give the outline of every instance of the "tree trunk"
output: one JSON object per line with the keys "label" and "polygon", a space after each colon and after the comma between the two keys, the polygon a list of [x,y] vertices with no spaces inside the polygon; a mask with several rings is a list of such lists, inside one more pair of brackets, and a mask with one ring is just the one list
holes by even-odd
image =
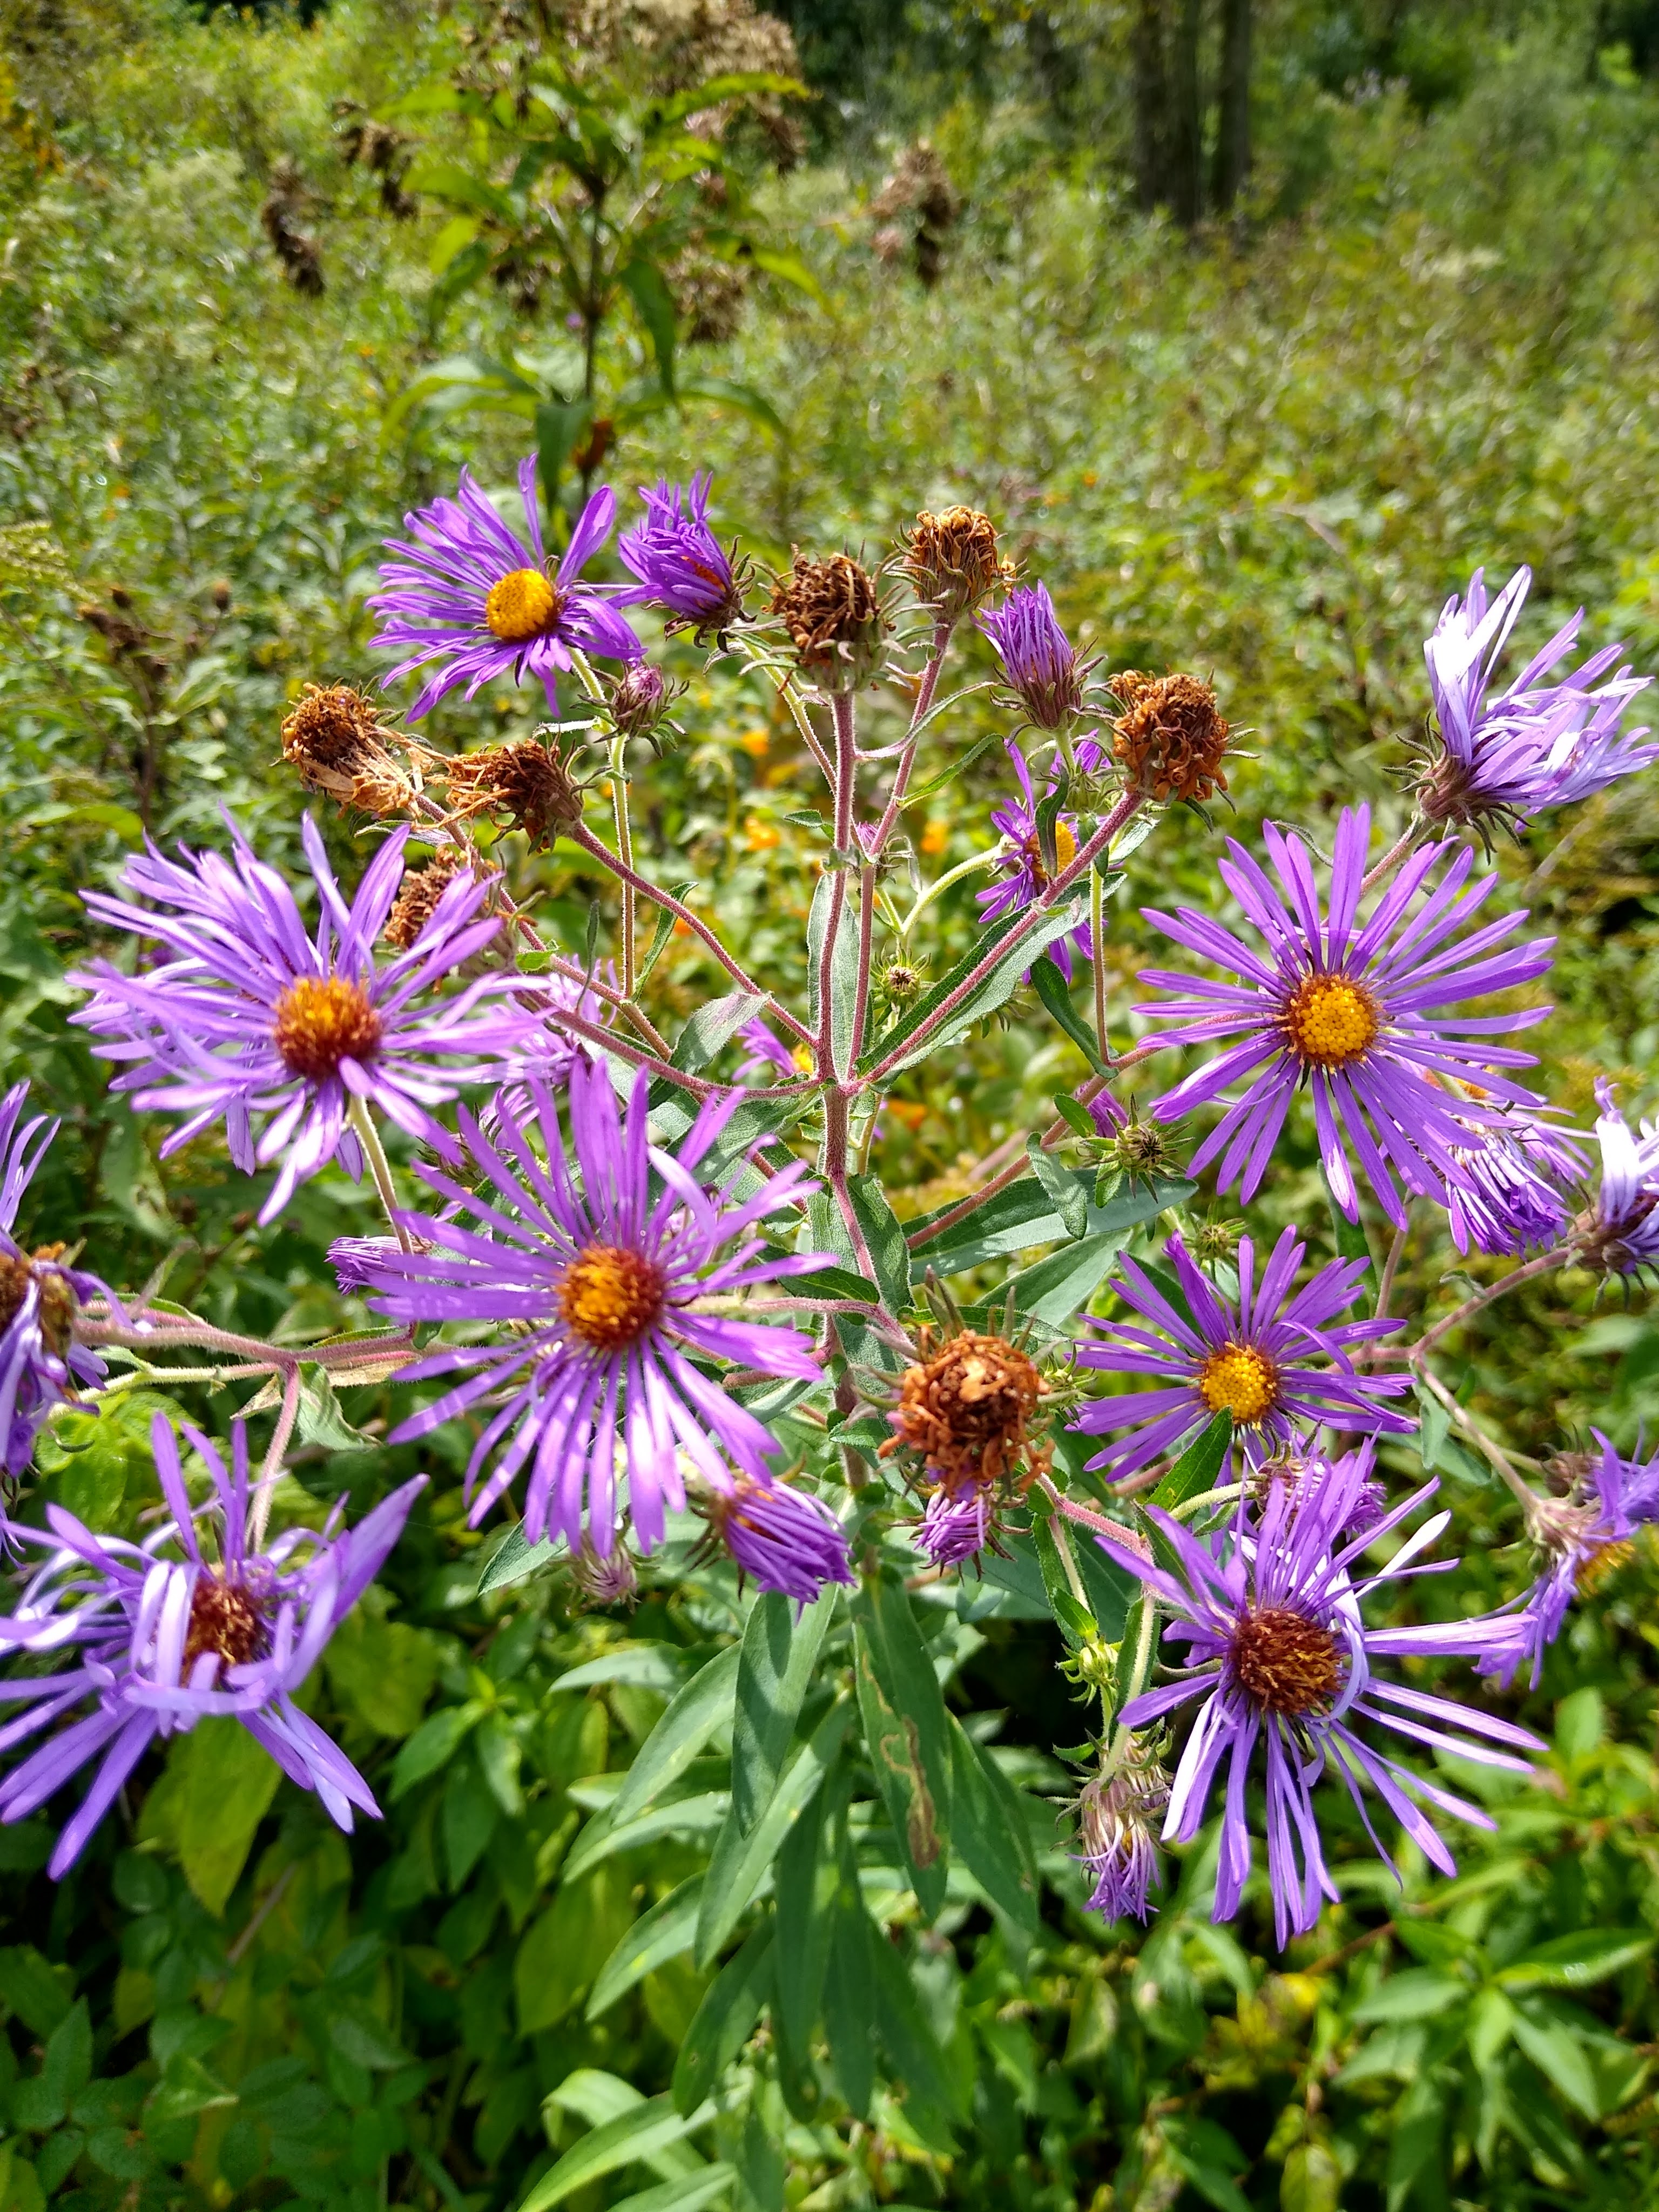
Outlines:
{"label": "tree trunk", "polygon": [[1203,214],[1203,123],[1199,65],[1203,0],[1180,0],[1180,14],[1176,31],[1170,78],[1170,103],[1169,202],[1178,222],[1190,229]]}
{"label": "tree trunk", "polygon": [[1164,0],[1139,0],[1134,22],[1133,55],[1134,88],[1134,149],[1138,201],[1148,213],[1170,199],[1170,87],[1165,50]]}
{"label": "tree trunk", "polygon": [[1212,199],[1217,210],[1224,212],[1231,207],[1248,175],[1251,158],[1249,112],[1253,0],[1221,0],[1221,57],[1218,104],[1218,123],[1212,176]]}

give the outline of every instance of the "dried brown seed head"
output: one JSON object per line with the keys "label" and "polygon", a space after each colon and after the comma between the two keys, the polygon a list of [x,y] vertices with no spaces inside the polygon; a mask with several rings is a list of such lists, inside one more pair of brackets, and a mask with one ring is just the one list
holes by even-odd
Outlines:
{"label": "dried brown seed head", "polygon": [[459,817],[489,812],[524,831],[533,847],[550,841],[561,830],[580,822],[581,794],[557,749],[532,738],[485,749],[443,762],[439,769],[447,784],[450,805]]}
{"label": "dried brown seed head", "polygon": [[1228,784],[1220,765],[1228,744],[1229,724],[1219,713],[1213,689],[1196,678],[1178,672],[1156,678],[1127,670],[1111,678],[1110,688],[1124,710],[1114,722],[1115,757],[1126,767],[1132,787],[1161,803],[1173,799],[1202,801]]}
{"label": "dried brown seed head", "polygon": [[941,622],[951,624],[975,610],[992,591],[1013,581],[1013,567],[1000,557],[996,529],[986,514],[965,506],[954,506],[936,515],[923,510],[906,538],[903,566],[919,599],[935,609]]}
{"label": "dried brown seed head", "polygon": [[867,680],[877,665],[884,635],[883,612],[875,580],[855,560],[842,553],[817,561],[796,552],[789,577],[778,581],[769,610],[783,619],[802,671],[825,693],[850,693]]}
{"label": "dried brown seed head", "polygon": [[465,866],[464,854],[454,846],[439,847],[429,861],[418,870],[407,868],[382,933],[385,941],[400,952],[410,950],[419,939],[448,884]]}
{"label": "dried brown seed head", "polygon": [[1027,1428],[1042,1394],[1042,1382],[1029,1355],[999,1337],[964,1329],[921,1364],[910,1367],[901,1379],[899,1401],[891,1416],[896,1435],[883,1449],[884,1455],[905,1445],[921,1454],[941,1484],[951,1491],[994,1483],[1016,1472],[1023,1460],[1027,1480],[1036,1473],[1047,1455],[1031,1451]]}
{"label": "dried brown seed head", "polygon": [[301,697],[280,726],[283,755],[308,789],[325,792],[359,811],[380,817],[404,811],[415,796],[414,785],[393,759],[385,742],[388,734],[374,702],[349,685],[323,686],[307,683]]}

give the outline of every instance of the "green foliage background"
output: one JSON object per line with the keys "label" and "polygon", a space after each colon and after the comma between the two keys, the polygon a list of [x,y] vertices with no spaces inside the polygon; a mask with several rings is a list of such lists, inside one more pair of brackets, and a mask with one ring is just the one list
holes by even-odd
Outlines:
{"label": "green foliage background", "polygon": [[[844,1613],[830,1628],[821,1689],[792,1717],[786,1696],[780,1758],[807,1799],[775,1881],[803,1885],[819,1933],[822,2002],[766,1961],[773,1906],[732,1870],[729,1743],[718,1725],[633,1826],[611,1808],[670,1700],[720,1655],[782,1632],[682,1545],[635,1613],[581,1613],[562,1577],[480,1593],[499,1533],[464,1528],[457,1437],[418,1460],[374,1444],[395,1407],[375,1392],[309,1402],[287,1510],[358,1508],[423,1464],[434,1480],[380,1588],[331,1648],[314,1709],[370,1774],[385,1822],[343,1838],[228,1724],[205,1723],[146,1772],[61,1887],[41,1823],[1,1831],[4,2212],[46,2202],[511,2212],[538,2179],[587,2211],[994,2202],[1043,2211],[1223,2207],[1628,2206],[1657,2202],[1650,1942],[1659,1887],[1652,1686],[1659,1565],[1647,1547],[1579,1608],[1534,1694],[1512,1708],[1556,1745],[1548,1787],[1483,1787],[1498,1826],[1468,1838],[1454,1885],[1408,1862],[1404,1893],[1347,1838],[1343,1905],[1282,1960],[1258,1903],[1231,1932],[1206,1919],[1206,1854],[1191,1853],[1146,1935],[1083,1912],[1060,1813],[1086,1723],[1059,1672],[1035,1556],[960,1605],[911,1608],[892,1583],[857,1632],[908,1695],[946,1698],[958,1820],[950,1886],[925,1926],[867,1782],[836,1753],[858,1668]],[[1638,9],[1407,11],[1418,43],[1381,46],[1370,11],[1267,9],[1255,198],[1227,231],[1187,239],[1133,212],[1103,9],[1079,31],[1068,110],[1058,112],[1028,63],[1030,10],[926,10],[886,106],[818,130],[828,150],[757,188],[822,293],[762,279],[709,371],[764,394],[782,427],[706,402],[631,431],[610,473],[618,486],[710,466],[720,524],[765,561],[796,544],[876,552],[920,505],[985,506],[1109,664],[1212,674],[1245,744],[1232,782],[1246,836],[1267,813],[1313,821],[1356,795],[1393,818],[1395,775],[1426,705],[1419,643],[1448,592],[1526,559],[1538,575],[1529,635],[1583,602],[1589,640],[1659,659],[1659,231],[1650,191],[1658,113]],[[416,405],[387,413],[434,364],[468,350],[534,374],[561,339],[489,291],[434,308],[440,210],[397,224],[339,152],[335,101],[373,111],[451,64],[455,25],[398,0],[351,0],[308,26],[226,13],[11,0],[0,87],[0,1058],[66,1122],[25,1236],[84,1236],[91,1265],[140,1283],[166,1260],[168,1291],[220,1321],[292,1340],[349,1319],[321,1260],[368,1202],[342,1179],[305,1191],[274,1231],[252,1228],[250,1188],[205,1141],[162,1166],[156,1128],[106,1105],[101,1073],[66,1024],[64,966],[86,948],[76,887],[111,879],[143,829],[209,842],[227,805],[276,858],[296,851],[300,798],[278,762],[276,726],[305,678],[362,680],[378,542],[467,460],[503,483],[526,441],[513,416]],[[791,976],[816,832],[808,764],[764,690],[677,647],[687,738],[640,793],[647,865]],[[1583,1114],[1596,1067],[1647,1104],[1659,1011],[1659,798],[1641,777],[1498,857],[1509,891],[1561,935],[1552,1095]],[[1595,1421],[1627,1443],[1659,1413],[1659,1331],[1558,1278],[1462,1338],[1460,1395],[1522,1450],[1547,1452]],[[1003,1023],[902,1081],[877,1163],[902,1213],[944,1205],[1083,1063],[1027,995]],[[130,1528],[154,1493],[144,1438],[153,1398],[68,1418],[41,1455],[42,1486],[97,1526]],[[867,203],[924,114],[967,210],[929,293],[871,253]],[[1519,1589],[1529,1571],[1518,1528],[1476,1462],[1426,1430],[1465,1539],[1466,1566],[1432,1601],[1461,1612]],[[1214,842],[1195,821],[1141,848],[1111,950],[1127,1026],[1146,896],[1210,897]],[[279,161],[306,179],[327,284],[319,299],[281,277],[258,209]],[[994,751],[915,823],[927,876],[984,848],[998,783]],[[575,949],[600,887],[558,852],[509,857]],[[1296,1153],[1259,1212],[1329,1241],[1310,1148]],[[672,948],[653,981],[663,1020],[719,988],[693,945]],[[450,745],[528,726],[513,695],[434,717]],[[925,950],[935,973],[969,940],[971,887],[940,899]],[[650,367],[646,334],[615,331],[606,371],[617,385]],[[796,11],[809,66],[856,10]],[[1455,1301],[1431,1252],[1402,1287],[1415,1309]],[[940,741],[954,756],[994,726],[971,700]],[[940,38],[972,58],[978,84],[952,81]],[[331,819],[328,835],[354,871],[368,849]]]}

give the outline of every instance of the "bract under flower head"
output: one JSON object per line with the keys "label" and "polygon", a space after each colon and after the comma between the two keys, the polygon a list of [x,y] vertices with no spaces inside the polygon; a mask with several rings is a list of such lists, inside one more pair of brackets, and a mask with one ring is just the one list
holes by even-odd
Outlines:
{"label": "bract under flower head", "polygon": [[[1143,972],[1142,981],[1182,997],[1140,1007],[1168,1043],[1237,1042],[1155,1103],[1156,1117],[1172,1121],[1248,1082],[1192,1158],[1195,1173],[1219,1157],[1219,1187],[1238,1183],[1247,1201],[1261,1184],[1297,1087],[1310,1087],[1322,1159],[1339,1204],[1352,1220],[1359,1213],[1350,1150],[1389,1218],[1403,1228],[1407,1207],[1395,1180],[1447,1206],[1471,1127],[1496,1124],[1504,1105],[1539,1103],[1500,1071],[1533,1064],[1534,1056],[1491,1041],[1544,1018],[1547,1007],[1483,1015],[1452,1013],[1455,1003],[1533,981],[1549,969],[1553,939],[1509,945],[1526,914],[1504,915],[1458,940],[1455,934],[1496,888],[1495,875],[1464,889],[1474,859],[1470,848],[1424,847],[1402,861],[1366,922],[1357,919],[1370,832],[1368,807],[1345,809],[1338,821],[1328,905],[1322,916],[1310,854],[1301,838],[1267,823],[1262,832],[1280,890],[1235,841],[1218,872],[1263,941],[1262,951],[1192,908],[1146,915],[1167,936],[1241,978],[1226,983],[1160,969]],[[1453,1103],[1444,1079],[1480,1085],[1489,1103]],[[1448,859],[1443,879],[1411,913],[1417,894]]]}
{"label": "bract under flower head", "polygon": [[1253,1858],[1246,1790],[1259,1747],[1265,1771],[1267,1863],[1279,1944],[1310,1929],[1337,1890],[1325,1861],[1312,1791],[1328,1770],[1347,1790],[1382,1858],[1363,1792],[1372,1790],[1433,1866],[1449,1876],[1455,1863],[1415,1799],[1485,1829],[1497,1825],[1485,1811],[1401,1764],[1366,1740],[1376,1729],[1525,1775],[1546,1744],[1512,1723],[1378,1676],[1378,1662],[1408,1657],[1476,1656],[1510,1644],[1518,1634],[1514,1614],[1382,1630],[1367,1627],[1360,1608],[1371,1591],[1425,1569],[1412,1565],[1437,1539],[1450,1516],[1437,1513],[1374,1575],[1361,1572],[1361,1555],[1372,1540],[1402,1523],[1437,1487],[1431,1482],[1357,1539],[1345,1541],[1340,1532],[1352,1524],[1358,1471],[1334,1469],[1317,1494],[1297,1499],[1285,1486],[1273,1491],[1253,1528],[1239,1516],[1225,1533],[1204,1542],[1158,1508],[1146,1509],[1178,1564],[1166,1571],[1127,1542],[1103,1534],[1097,1540],[1174,1616],[1165,1640],[1187,1647],[1178,1679],[1128,1701],[1119,1719],[1139,1729],[1197,1699],[1202,1702],[1174,1774],[1163,1836],[1173,1843],[1193,1840],[1224,1765],[1224,1802],[1212,1917],[1220,1922],[1237,1913]]}
{"label": "bract under flower head", "polygon": [[1601,1111],[1594,1127],[1601,1153],[1601,1176],[1595,1203],[1576,1224],[1580,1256],[1586,1264],[1630,1276],[1659,1266],[1659,1128],[1647,1123],[1633,1133],[1618,1107],[1610,1082],[1600,1078],[1595,1089]]}
{"label": "bract under flower head", "polygon": [[605,1554],[616,1540],[619,1455],[635,1535],[647,1553],[663,1539],[665,1510],[685,1504],[678,1452],[684,1451],[711,1492],[732,1492],[732,1469],[763,1483],[774,1442],[765,1427],[704,1370],[722,1361],[769,1375],[817,1380],[819,1364],[804,1333],[699,1310],[702,1298],[729,1296],[826,1264],[822,1254],[763,1259],[756,1227],[769,1215],[796,1206],[810,1188],[804,1167],[791,1165],[741,1199],[742,1164],[712,1193],[695,1176],[737,1106],[737,1094],[708,1102],[672,1155],[648,1139],[647,1078],[642,1070],[623,1118],[605,1070],[578,1059],[569,1073],[569,1139],[561,1130],[554,1096],[538,1079],[526,1084],[529,1115],[501,1103],[495,1142],[463,1109],[460,1121],[476,1194],[429,1165],[416,1170],[446,1204],[441,1217],[402,1217],[426,1249],[389,1255],[372,1270],[372,1302],[397,1322],[517,1323],[504,1341],[439,1348],[402,1372],[405,1381],[472,1370],[394,1432],[393,1442],[420,1437],[477,1405],[490,1408],[468,1464],[472,1522],[479,1522],[520,1472],[528,1469],[524,1527],[532,1542],[550,1531]]}
{"label": "bract under flower head", "polygon": [[484,684],[503,678],[540,679],[556,715],[556,677],[571,667],[573,650],[632,662],[644,648],[617,608],[617,590],[580,581],[580,571],[603,546],[615,521],[615,494],[604,488],[589,498],[556,570],[549,573],[537,503],[535,456],[520,463],[518,479],[525,520],[525,538],[517,537],[464,468],[456,500],[441,499],[404,518],[411,542],[386,540],[387,550],[398,557],[381,565],[382,588],[368,601],[383,619],[372,645],[406,654],[386,680],[388,686],[416,669],[437,665],[409,712],[418,720],[458,684],[470,700]]}
{"label": "bract under flower head", "polygon": [[1179,1236],[1165,1249],[1191,1317],[1181,1313],[1138,1263],[1124,1258],[1110,1285],[1126,1303],[1156,1325],[1152,1330],[1133,1322],[1096,1323],[1096,1336],[1079,1343],[1076,1359],[1085,1368],[1159,1377],[1158,1388],[1094,1400],[1082,1408],[1073,1427],[1090,1436],[1129,1430],[1088,1464],[1121,1477],[1179,1448],[1224,1408],[1232,1417],[1234,1442],[1253,1466],[1291,1449],[1306,1423],[1359,1431],[1407,1433],[1414,1424],[1382,1402],[1407,1389],[1406,1378],[1359,1374],[1351,1348],[1393,1333],[1400,1325],[1388,1317],[1345,1321],[1369,1267],[1364,1261],[1336,1261],[1322,1267],[1299,1291],[1291,1288],[1306,1249],[1291,1228],[1282,1233],[1256,1285],[1253,1240],[1241,1237],[1237,1255],[1239,1295],[1237,1309],[1225,1303],[1192,1260]]}
{"label": "bract under flower head", "polygon": [[619,595],[623,604],[651,604],[667,612],[670,629],[692,627],[701,637],[722,634],[744,617],[743,588],[732,556],[724,550],[707,522],[707,507],[711,476],[696,474],[686,489],[661,481],[653,491],[641,488],[646,518],[618,538],[618,557],[640,583]]}
{"label": "bract under flower head", "polygon": [[419,1476],[379,1504],[353,1531],[288,1529],[258,1550],[248,1544],[249,1483],[246,1427],[234,1424],[230,1470],[210,1440],[188,1426],[182,1431],[205,1462],[214,1495],[200,1513],[191,1508],[173,1429],[157,1414],[151,1436],[168,1518],[141,1544],[94,1534],[57,1504],[48,1505],[49,1532],[18,1528],[15,1536],[46,1553],[12,1615],[0,1619],[0,1647],[25,1658],[70,1656],[63,1670],[0,1680],[0,1703],[23,1708],[0,1732],[0,1750],[9,1750],[61,1721],[66,1724],[0,1782],[0,1818],[10,1823],[35,1811],[90,1760],[102,1760],[83,1801],[60,1834],[47,1870],[58,1879],[74,1863],[149,1743],[216,1716],[235,1718],[301,1787],[315,1790],[332,1820],[349,1832],[355,1808],[378,1817],[379,1809],[364,1778],[294,1699],[333,1633],[384,1564],[426,1479]]}
{"label": "bract under flower head", "polygon": [[12,1233],[21,1203],[60,1124],[45,1115],[22,1120],[29,1085],[23,1081],[0,1098],[0,1471],[13,1479],[27,1471],[38,1433],[55,1405],[72,1398],[77,1383],[94,1387],[106,1377],[105,1363],[75,1339],[73,1323],[80,1304],[94,1296],[106,1298],[119,1316],[118,1303],[96,1275],[64,1263],[62,1243],[24,1250]]}
{"label": "bract under flower head", "polygon": [[982,610],[976,620],[997,653],[1006,679],[1032,724],[1048,732],[1062,728],[1082,711],[1087,665],[1080,663],[1057,617],[1047,587],[1040,584],[1014,588],[999,608]]}
{"label": "bract under flower head", "polygon": [[233,857],[182,851],[182,865],[166,860],[155,847],[128,862],[122,881],[143,906],[88,891],[87,907],[106,926],[159,940],[174,957],[133,977],[101,961],[69,980],[95,995],[72,1019],[95,1033],[99,1056],[132,1065],[112,1083],[140,1109],[180,1112],[187,1117],[161,1146],[166,1157],[223,1118],[234,1162],[246,1173],[280,1160],[279,1174],[258,1217],[267,1223],[284,1208],[297,1185],[337,1157],[353,1176],[362,1174],[362,1149],[347,1121],[351,1100],[361,1099],[410,1134],[454,1158],[454,1140],[430,1114],[468,1084],[493,1079],[539,1029],[538,1016],[503,996],[520,978],[488,976],[442,1000],[433,988],[495,935],[499,921],[477,918],[490,885],[460,870],[444,885],[410,948],[382,966],[375,950],[398,897],[406,830],[383,843],[347,908],[313,823],[307,817],[301,834],[315,879],[319,915],[311,936],[284,878],[257,858],[233,823]]}
{"label": "bract under flower head", "polygon": [[1659,758],[1659,744],[1642,744],[1647,730],[1622,731],[1626,707],[1650,680],[1624,667],[1607,678],[1623,648],[1612,645],[1589,657],[1574,674],[1557,684],[1541,681],[1574,649],[1584,617],[1582,608],[1550,641],[1504,691],[1488,700],[1493,671],[1530,589],[1531,570],[1522,566],[1489,604],[1482,569],[1474,571],[1466,598],[1449,599],[1425,649],[1441,749],[1427,768],[1417,796],[1428,819],[1484,824],[1497,817],[1520,825],[1541,810],[1586,797]]}
{"label": "bract under flower head", "polygon": [[846,1533],[834,1514],[820,1499],[781,1482],[739,1475],[729,1491],[711,1495],[705,1504],[710,1523],[743,1574],[754,1580],[762,1591],[779,1591],[801,1606],[814,1602],[830,1583],[851,1585],[854,1580]]}

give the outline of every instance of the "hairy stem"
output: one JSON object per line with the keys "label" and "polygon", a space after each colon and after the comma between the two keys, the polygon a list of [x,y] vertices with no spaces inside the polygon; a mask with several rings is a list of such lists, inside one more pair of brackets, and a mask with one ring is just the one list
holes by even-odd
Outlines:
{"label": "hairy stem", "polygon": [[348,1118],[364,1150],[385,1212],[403,1251],[413,1251],[413,1241],[402,1222],[388,1159],[364,1101],[354,1095],[348,1107]]}
{"label": "hairy stem", "polygon": [[877,856],[882,852],[900,817],[920,742],[920,726],[931,710],[949,645],[951,626],[940,621],[935,627],[933,653],[924,670],[918,690],[907,741],[896,773],[889,799],[873,834],[869,849]]}
{"label": "hairy stem", "polygon": [[613,740],[610,750],[613,819],[618,857],[628,873],[621,878],[621,990],[623,1001],[632,1000],[636,986],[636,892],[629,878],[635,867],[625,762],[626,738],[619,735]]}
{"label": "hairy stem", "polygon": [[1571,1243],[1565,1243],[1520,1267],[1469,1298],[1431,1328],[1411,1347],[1389,1347],[1381,1356],[1405,1358],[1414,1370],[1419,1371],[1422,1360],[1444,1336],[1492,1303],[1521,1285],[1565,1263],[1573,1252]]}
{"label": "hairy stem", "polygon": [[274,1489],[283,1470],[283,1461],[295,1424],[299,1408],[301,1378],[301,1366],[296,1360],[284,1379],[281,1406],[255,1490],[249,1534],[252,1550],[263,1550]]}
{"label": "hairy stem", "polygon": [[1361,896],[1386,881],[1417,846],[1422,825],[1419,819],[1414,818],[1405,833],[1383,855],[1361,882]]}

